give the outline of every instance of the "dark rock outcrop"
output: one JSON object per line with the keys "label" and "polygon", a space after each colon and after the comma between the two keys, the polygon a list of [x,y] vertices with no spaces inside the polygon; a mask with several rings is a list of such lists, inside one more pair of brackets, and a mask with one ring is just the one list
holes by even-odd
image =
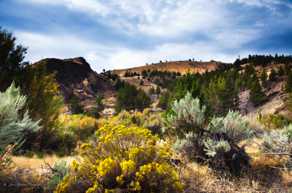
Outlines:
{"label": "dark rock outcrop", "polygon": [[73,98],[77,98],[81,105],[86,108],[94,104],[97,95],[99,96],[103,96],[107,93],[115,91],[110,81],[104,76],[93,71],[90,66],[84,58],[78,57],[79,58],[65,59],[64,60],[60,59],[50,58],[44,59],[32,65],[36,67],[40,65],[44,65],[47,72],[50,73],[55,73],[56,79],[60,86],[61,91],[63,94],[64,98],[67,103]]}

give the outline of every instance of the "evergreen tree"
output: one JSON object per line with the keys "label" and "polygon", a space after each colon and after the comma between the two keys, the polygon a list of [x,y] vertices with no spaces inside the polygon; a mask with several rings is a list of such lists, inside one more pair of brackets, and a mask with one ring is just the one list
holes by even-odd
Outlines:
{"label": "evergreen tree", "polygon": [[122,110],[122,109],[129,110],[133,110],[135,109],[142,110],[150,105],[151,101],[149,97],[147,95],[143,90],[138,90],[135,86],[128,84],[124,82],[118,90],[117,99],[116,109],[118,112]]}
{"label": "evergreen tree", "polygon": [[292,93],[289,93],[288,96],[286,103],[287,107],[290,112],[292,112]]}
{"label": "evergreen tree", "polygon": [[83,107],[82,107],[78,98],[78,96],[77,98],[74,94],[70,97],[69,102],[69,104],[71,112],[74,114],[79,114],[84,113]]}
{"label": "evergreen tree", "polygon": [[159,100],[158,106],[163,109],[167,109],[169,107],[171,99],[171,96],[169,92],[165,92],[161,94]]}
{"label": "evergreen tree", "polygon": [[263,69],[263,70],[260,77],[261,82],[263,87],[265,87],[267,82],[266,83],[268,76],[267,78],[267,73],[265,69]]}
{"label": "evergreen tree", "polygon": [[256,78],[252,84],[250,90],[250,99],[252,103],[256,106],[257,106],[261,104],[266,100],[266,96],[262,90],[262,88],[257,78]]}
{"label": "evergreen tree", "polygon": [[291,93],[292,91],[292,72],[291,70],[288,74],[287,82],[286,83],[285,88],[286,92]]}
{"label": "evergreen tree", "polygon": [[24,63],[23,60],[26,53],[26,48],[20,45],[16,45],[16,39],[13,35],[0,27],[0,90],[4,90],[7,88],[20,72],[20,70],[24,68],[27,63]]}
{"label": "evergreen tree", "polygon": [[157,86],[156,89],[156,91],[155,91],[158,96],[161,92],[161,90],[159,86]]}
{"label": "evergreen tree", "polygon": [[272,69],[269,76],[269,80],[274,81],[276,81],[277,77],[277,73],[275,69]]}
{"label": "evergreen tree", "polygon": [[288,94],[288,97],[286,103],[287,107],[290,112],[292,112],[292,72],[291,70],[288,74],[287,81],[285,86],[285,90]]}
{"label": "evergreen tree", "polygon": [[216,78],[213,78],[208,85],[208,86],[203,89],[204,91],[204,98],[208,104],[209,107],[214,114],[221,115],[225,115],[230,110],[236,110],[238,107],[238,91],[239,93],[236,83],[236,73],[232,71],[230,71]]}
{"label": "evergreen tree", "polygon": [[279,76],[284,76],[285,74],[285,68],[282,66],[280,66],[278,73]]}
{"label": "evergreen tree", "polygon": [[46,148],[51,148],[48,146],[52,145],[50,139],[54,135],[56,123],[58,116],[59,116],[64,105],[63,98],[60,92],[58,83],[56,81],[54,74],[48,74],[44,66],[40,64],[39,66],[26,68],[25,75],[22,82],[22,89],[28,97],[27,106],[29,107],[30,113],[33,119],[37,120],[41,119],[41,125],[42,127],[39,131],[37,136],[33,136],[29,143],[26,143],[27,148],[35,147],[39,150]]}
{"label": "evergreen tree", "polygon": [[253,83],[256,78],[257,80],[257,74],[255,69],[253,65],[249,65],[245,68],[244,73],[242,77],[242,82],[243,80],[244,84],[243,86],[249,88],[250,88]]}

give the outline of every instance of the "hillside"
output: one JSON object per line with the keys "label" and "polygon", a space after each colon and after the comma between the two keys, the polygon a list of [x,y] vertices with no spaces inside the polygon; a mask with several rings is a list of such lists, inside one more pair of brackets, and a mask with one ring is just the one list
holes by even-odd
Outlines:
{"label": "hillside", "polygon": [[77,98],[77,99],[85,109],[90,108],[95,102],[97,96],[103,96],[103,97],[111,95],[114,91],[110,81],[104,76],[93,71],[90,66],[85,59],[81,57],[69,59],[63,59],[47,58],[33,64],[33,67],[37,67],[43,64],[49,73],[56,73],[56,79],[60,86],[63,95],[66,103],[73,98]]}
{"label": "hillside", "polygon": [[187,61],[176,61],[162,62],[154,64],[124,69],[113,70],[113,73],[122,76],[128,71],[134,73],[134,72],[139,73],[149,70],[152,71],[156,71],[154,70],[160,71],[177,72],[181,74],[192,73],[204,73],[208,71],[213,71],[221,67],[224,63],[213,61],[206,62],[186,60]]}

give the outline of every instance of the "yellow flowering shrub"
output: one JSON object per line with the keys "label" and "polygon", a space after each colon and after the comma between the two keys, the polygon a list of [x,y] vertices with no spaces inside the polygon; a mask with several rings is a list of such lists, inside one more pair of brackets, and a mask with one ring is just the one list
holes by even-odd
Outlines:
{"label": "yellow flowering shrub", "polygon": [[128,126],[106,123],[103,127],[97,130],[95,142],[83,144],[80,149],[81,161],[77,162],[73,162],[70,173],[57,188],[55,193],[81,193],[125,192],[129,193],[133,192],[150,193],[161,192],[170,193],[181,192],[183,188],[176,170],[170,163],[170,158],[172,153],[168,147],[157,144],[159,137],[152,135],[150,130],[135,126]]}
{"label": "yellow flowering shrub", "polygon": [[58,121],[59,127],[62,128],[62,132],[67,133],[72,133],[77,139],[75,140],[83,140],[94,133],[98,128],[98,124],[96,119],[95,118],[80,114],[66,115],[68,114],[63,114],[59,116]]}
{"label": "yellow flowering shrub", "polygon": [[99,125],[109,124],[113,126],[115,125],[136,126],[142,127],[151,130],[153,134],[162,134],[161,129],[163,125],[162,113],[154,112],[152,112],[148,109],[146,109],[142,112],[135,112],[131,113],[127,111],[123,111],[118,114],[118,115],[111,118],[109,119],[111,120],[105,119],[100,119],[99,121]]}

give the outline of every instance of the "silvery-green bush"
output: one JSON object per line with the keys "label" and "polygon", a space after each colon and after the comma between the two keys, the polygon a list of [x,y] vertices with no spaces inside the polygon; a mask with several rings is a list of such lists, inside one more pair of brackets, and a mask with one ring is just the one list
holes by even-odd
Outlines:
{"label": "silvery-green bush", "polygon": [[[238,173],[241,168],[234,168],[235,165],[239,165],[242,163],[248,165],[249,158],[244,149],[238,146],[239,142],[250,138],[254,136],[254,132],[249,126],[248,122],[237,112],[229,111],[225,117],[215,117],[210,120],[207,126],[207,119],[205,115],[206,107],[201,105],[199,99],[194,99],[189,92],[186,96],[173,104],[170,112],[166,116],[168,125],[168,129],[172,132],[176,140],[173,147],[180,152],[185,153],[190,159],[197,158],[201,160],[204,159],[215,166],[218,162],[223,163],[223,168],[232,167],[233,172]],[[235,162],[230,164],[233,160]]]}
{"label": "silvery-green bush", "polygon": [[231,147],[228,141],[222,140],[213,140],[209,138],[207,138],[207,139],[203,141],[205,149],[204,147],[205,152],[206,150],[206,155],[210,157],[214,157],[219,153],[223,153],[227,152],[231,150]]}
{"label": "silvery-green bush", "polygon": [[205,139],[204,138],[204,142],[205,150],[209,156],[213,157],[218,153],[226,152],[230,151],[231,147],[230,141],[231,142],[236,144],[243,140],[251,138],[254,134],[253,130],[250,128],[248,123],[244,117],[240,115],[240,113],[239,112],[229,111],[227,115],[224,117],[214,117],[210,122],[207,128],[207,131],[214,137]]}
{"label": "silvery-green bush", "polygon": [[263,143],[262,150],[267,153],[278,153],[280,154],[285,153],[289,154],[292,153],[292,124],[290,124],[290,125],[282,129],[274,130],[270,132],[264,134],[263,138],[264,142]]}
{"label": "silvery-green bush", "polygon": [[206,118],[205,114],[206,110],[206,106],[201,106],[200,101],[197,97],[195,100],[189,92],[185,95],[185,97],[179,100],[175,101],[171,107],[171,112],[167,115],[166,119],[169,124],[169,128],[180,138],[185,138],[187,134],[191,133],[194,134],[198,133],[202,127],[204,123]]}
{"label": "silvery-green bush", "polygon": [[0,150],[4,150],[7,145],[14,144],[23,140],[28,133],[34,132],[39,129],[39,121],[33,121],[29,116],[28,111],[24,111],[24,107],[26,102],[26,97],[20,94],[20,89],[16,87],[13,82],[10,87],[4,92],[0,92]]}
{"label": "silvery-green bush", "polygon": [[284,129],[279,129],[268,132],[264,134],[263,139],[263,143],[261,147],[261,150],[265,153],[273,155],[284,156],[289,159],[287,159],[283,164],[284,167],[287,168],[291,169],[292,167],[292,123],[288,126],[283,128]]}
{"label": "silvery-green bush", "polygon": [[226,134],[227,137],[233,140],[233,141],[237,143],[241,141],[242,140],[247,139],[253,136],[254,134],[253,130],[250,128],[248,123],[244,117],[238,112],[233,111],[229,111],[227,115],[225,117],[213,118],[210,122],[207,129],[209,131],[212,133],[222,133]]}

